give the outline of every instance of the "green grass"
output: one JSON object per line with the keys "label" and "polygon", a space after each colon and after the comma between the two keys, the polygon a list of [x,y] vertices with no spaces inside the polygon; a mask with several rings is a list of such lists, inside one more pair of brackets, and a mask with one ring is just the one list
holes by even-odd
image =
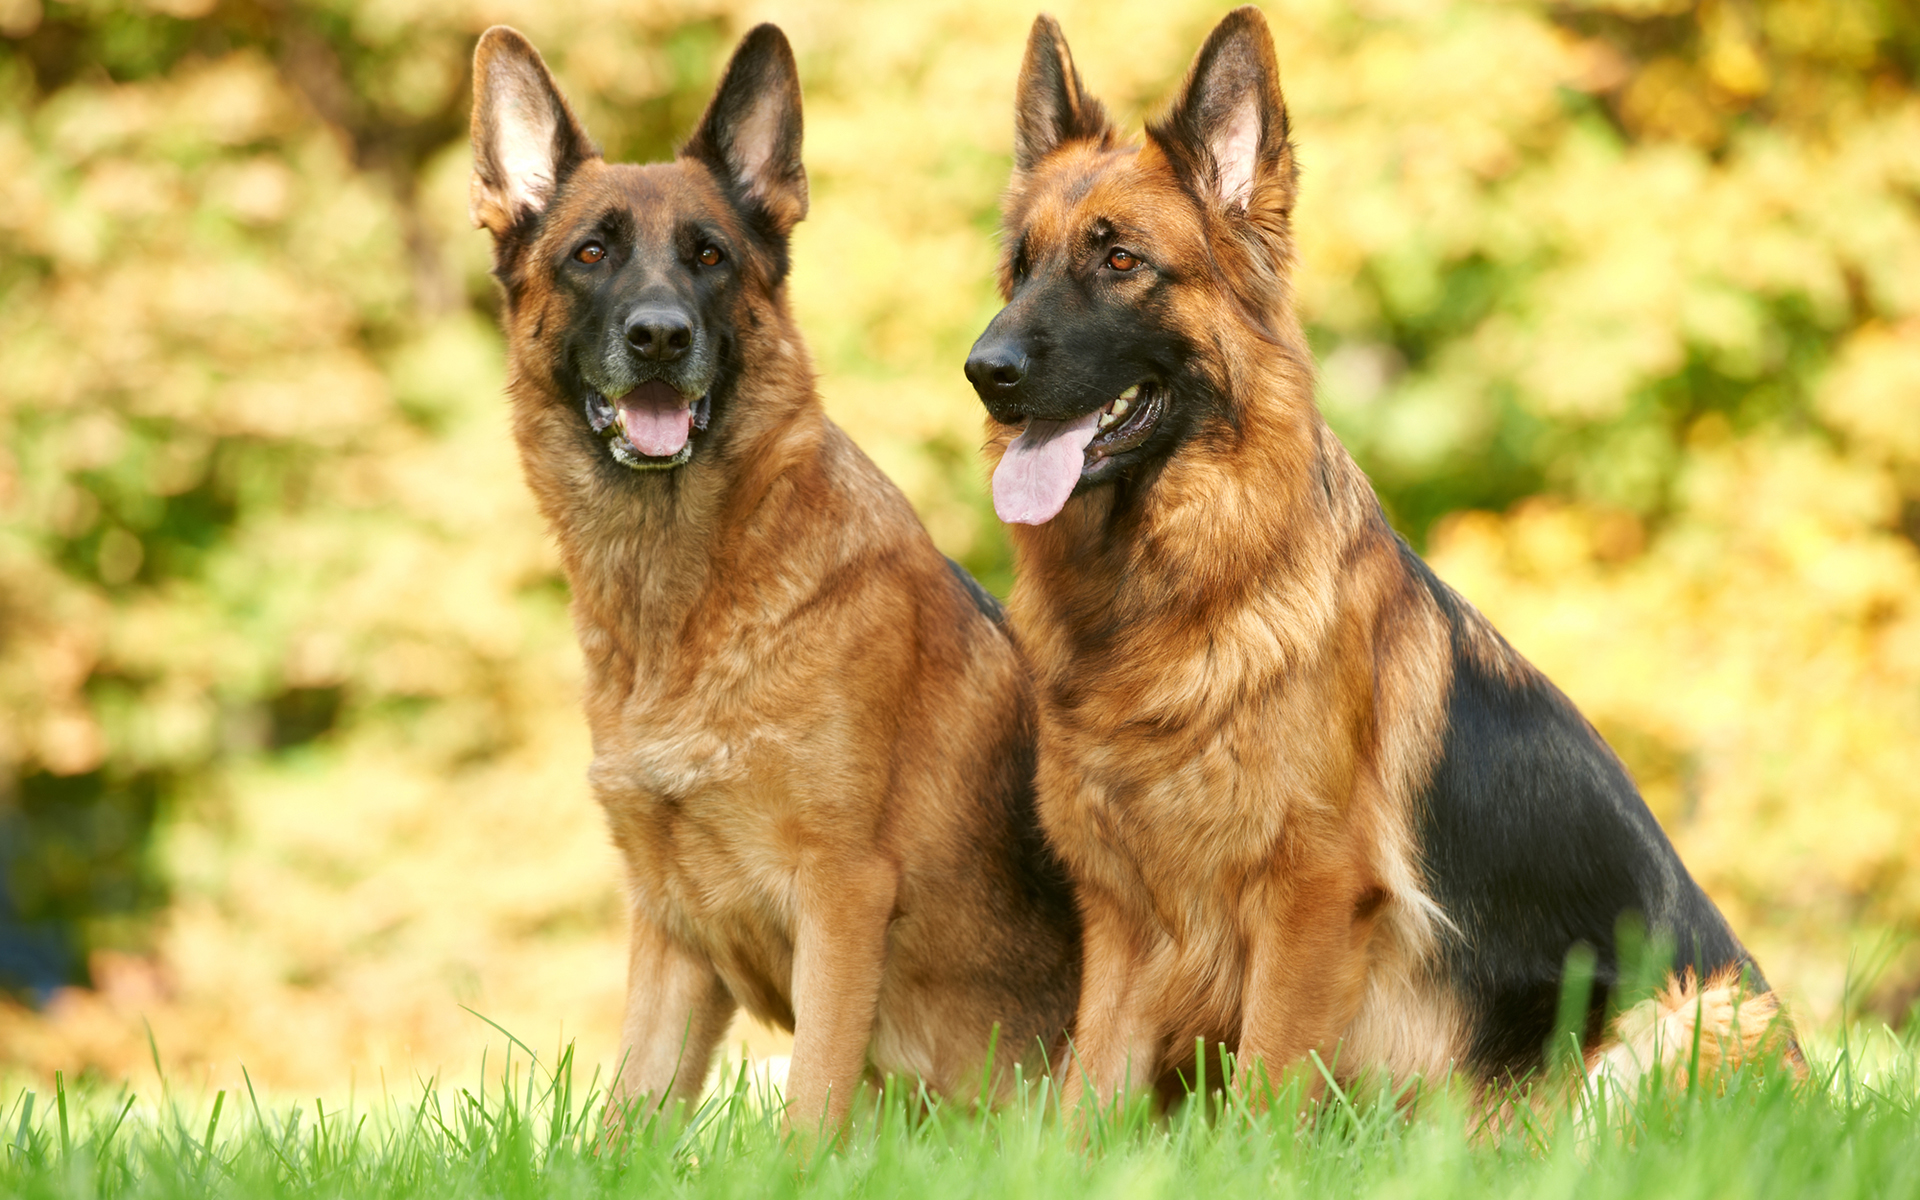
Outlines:
{"label": "green grass", "polygon": [[478,1091],[423,1082],[406,1101],[389,1097],[364,1108],[266,1103],[249,1088],[188,1102],[68,1088],[16,1093],[4,1115],[0,1195],[31,1197],[312,1196],[390,1197],[788,1196],[1017,1197],[1463,1197],[1920,1196],[1920,1048],[1882,1032],[1869,1051],[1845,1038],[1816,1059],[1812,1080],[1796,1088],[1780,1070],[1739,1072],[1694,1090],[1650,1080],[1636,1096],[1583,1119],[1566,1106],[1511,1122],[1497,1135],[1474,1123],[1457,1095],[1427,1094],[1410,1103],[1355,1102],[1336,1092],[1303,1117],[1284,1104],[1254,1115],[1217,1091],[1156,1120],[1139,1107],[1097,1122],[1086,1139],[1066,1128],[1041,1084],[997,1113],[934,1103],[899,1085],[869,1100],[844,1145],[801,1161],[743,1071],[731,1075],[684,1122],[642,1122],[619,1152],[598,1153],[603,1093],[577,1075],[569,1050],[551,1068],[516,1048]]}

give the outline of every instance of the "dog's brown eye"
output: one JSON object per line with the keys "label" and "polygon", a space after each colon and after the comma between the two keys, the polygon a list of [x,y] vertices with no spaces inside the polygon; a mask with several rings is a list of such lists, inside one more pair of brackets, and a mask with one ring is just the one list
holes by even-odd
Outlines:
{"label": "dog's brown eye", "polygon": [[1139,265],[1139,259],[1126,250],[1116,248],[1107,256],[1106,265],[1112,269],[1121,272],[1129,272]]}
{"label": "dog's brown eye", "polygon": [[709,246],[699,250],[698,260],[701,264],[709,267],[718,265],[722,260],[721,252],[716,248]]}
{"label": "dog's brown eye", "polygon": [[573,257],[579,262],[590,265],[600,262],[605,256],[606,252],[604,246],[596,242],[590,242],[577,249]]}

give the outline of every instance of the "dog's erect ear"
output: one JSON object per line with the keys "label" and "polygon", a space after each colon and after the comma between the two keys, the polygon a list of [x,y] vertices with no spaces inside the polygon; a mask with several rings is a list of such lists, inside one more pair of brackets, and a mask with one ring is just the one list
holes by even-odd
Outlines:
{"label": "dog's erect ear", "polygon": [[1236,211],[1258,207],[1289,211],[1293,197],[1295,168],[1272,36],[1258,9],[1248,6],[1234,10],[1218,24],[1196,56],[1180,94],[1166,114],[1149,125],[1148,134],[1170,160],[1178,174],[1198,194]]}
{"label": "dog's erect ear", "polygon": [[495,25],[481,36],[474,55],[474,103],[471,128],[474,170],[470,191],[470,215],[475,225],[502,237],[530,214],[542,212],[561,183],[582,163],[599,154],[560,93],[537,50],[516,29]]}
{"label": "dog's erect ear", "polygon": [[765,215],[775,232],[784,236],[808,213],[808,184],[801,156],[803,131],[800,85],[793,52],[783,32],[771,23],[751,29],[737,48],[696,133],[680,153],[702,161],[735,190],[741,202]]}
{"label": "dog's erect ear", "polygon": [[1036,18],[1031,30],[1018,85],[1015,114],[1015,161],[1017,172],[1027,172],[1059,146],[1070,141],[1087,139],[1105,142],[1111,134],[1103,104],[1086,93],[1057,20],[1044,13]]}

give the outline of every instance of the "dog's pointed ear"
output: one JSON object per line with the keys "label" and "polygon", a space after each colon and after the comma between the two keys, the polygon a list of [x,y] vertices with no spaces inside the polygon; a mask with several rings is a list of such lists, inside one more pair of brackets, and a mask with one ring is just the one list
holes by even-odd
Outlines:
{"label": "dog's pointed ear", "polygon": [[1177,173],[1197,194],[1244,213],[1260,207],[1289,211],[1293,200],[1295,165],[1271,32],[1259,10],[1248,5],[1230,12],[1216,27],[1194,59],[1180,94],[1166,114],[1148,126],[1149,137],[1167,156]]}
{"label": "dog's pointed ear", "polygon": [[1015,116],[1015,162],[1017,172],[1027,172],[1065,142],[1085,139],[1106,141],[1111,133],[1103,105],[1085,92],[1059,23],[1049,14],[1037,16],[1030,32],[1018,86]]}
{"label": "dog's pointed ear", "polygon": [[801,94],[795,58],[786,36],[773,24],[762,24],[750,31],[737,48],[697,130],[680,154],[702,161],[727,183],[745,205],[762,213],[777,233],[784,236],[808,213],[808,182],[802,160],[803,128]]}
{"label": "dog's pointed ear", "polygon": [[599,153],[565,101],[537,50],[519,32],[507,26],[493,26],[480,37],[474,56],[474,102],[471,127],[474,173],[470,189],[470,215],[475,225],[502,237],[529,215],[543,211],[562,182],[580,165]]}

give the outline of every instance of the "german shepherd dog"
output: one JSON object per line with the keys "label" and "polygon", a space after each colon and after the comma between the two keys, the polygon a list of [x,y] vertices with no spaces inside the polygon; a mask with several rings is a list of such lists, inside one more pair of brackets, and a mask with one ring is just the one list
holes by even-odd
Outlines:
{"label": "german shepherd dog", "polygon": [[[1456,1068],[1485,1083],[1522,1076],[1543,1061],[1571,948],[1584,943],[1598,958],[1584,1037],[1595,1055],[1609,1047],[1604,1006],[1621,969],[1615,930],[1626,913],[1672,944],[1683,986],[1635,1030],[1645,1043],[1707,1012],[1705,1062],[1758,1049],[1776,1006],[1754,963],[1676,855],[1615,756],[1569,701],[1394,535],[1369,484],[1315,410],[1311,358],[1289,287],[1296,171],[1270,32],[1251,6],[1227,15],[1200,50],[1177,98],[1137,145],[1123,144],[1081,82],[1056,22],[1035,21],[1017,93],[1015,171],[1004,204],[1003,308],[974,345],[965,370],[991,416],[995,508],[1011,526],[1018,578],[1008,612],[1040,689],[1040,821],[1074,878],[1084,922],[1083,988],[1067,1095],[1089,1082],[1104,1102],[1131,1085],[1172,1085],[1200,1037],[1237,1051],[1239,1068],[1297,1069],[1316,1050],[1339,1075],[1441,1076]],[[1744,986],[1738,1038],[1726,1001]]]}
{"label": "german shepherd dog", "polygon": [[763,24],[742,40],[697,130],[673,162],[622,166],[603,161],[532,45],[509,27],[488,30],[474,55],[472,218],[493,235],[504,309],[513,426],[526,478],[560,546],[586,669],[585,706],[595,751],[589,777],[625,863],[631,922],[630,974],[617,1098],[628,1106],[696,1098],[736,1006],[793,1031],[787,1120],[802,1132],[841,1126],[868,1071],[912,1073],[943,1094],[975,1095],[997,1031],[999,1076],[1063,1042],[1078,994],[1078,922],[1065,874],[1046,848],[1033,811],[1035,701],[993,598],[935,549],[903,496],[824,414],[786,292],[790,232],[808,209],[797,68],[783,33]]}

